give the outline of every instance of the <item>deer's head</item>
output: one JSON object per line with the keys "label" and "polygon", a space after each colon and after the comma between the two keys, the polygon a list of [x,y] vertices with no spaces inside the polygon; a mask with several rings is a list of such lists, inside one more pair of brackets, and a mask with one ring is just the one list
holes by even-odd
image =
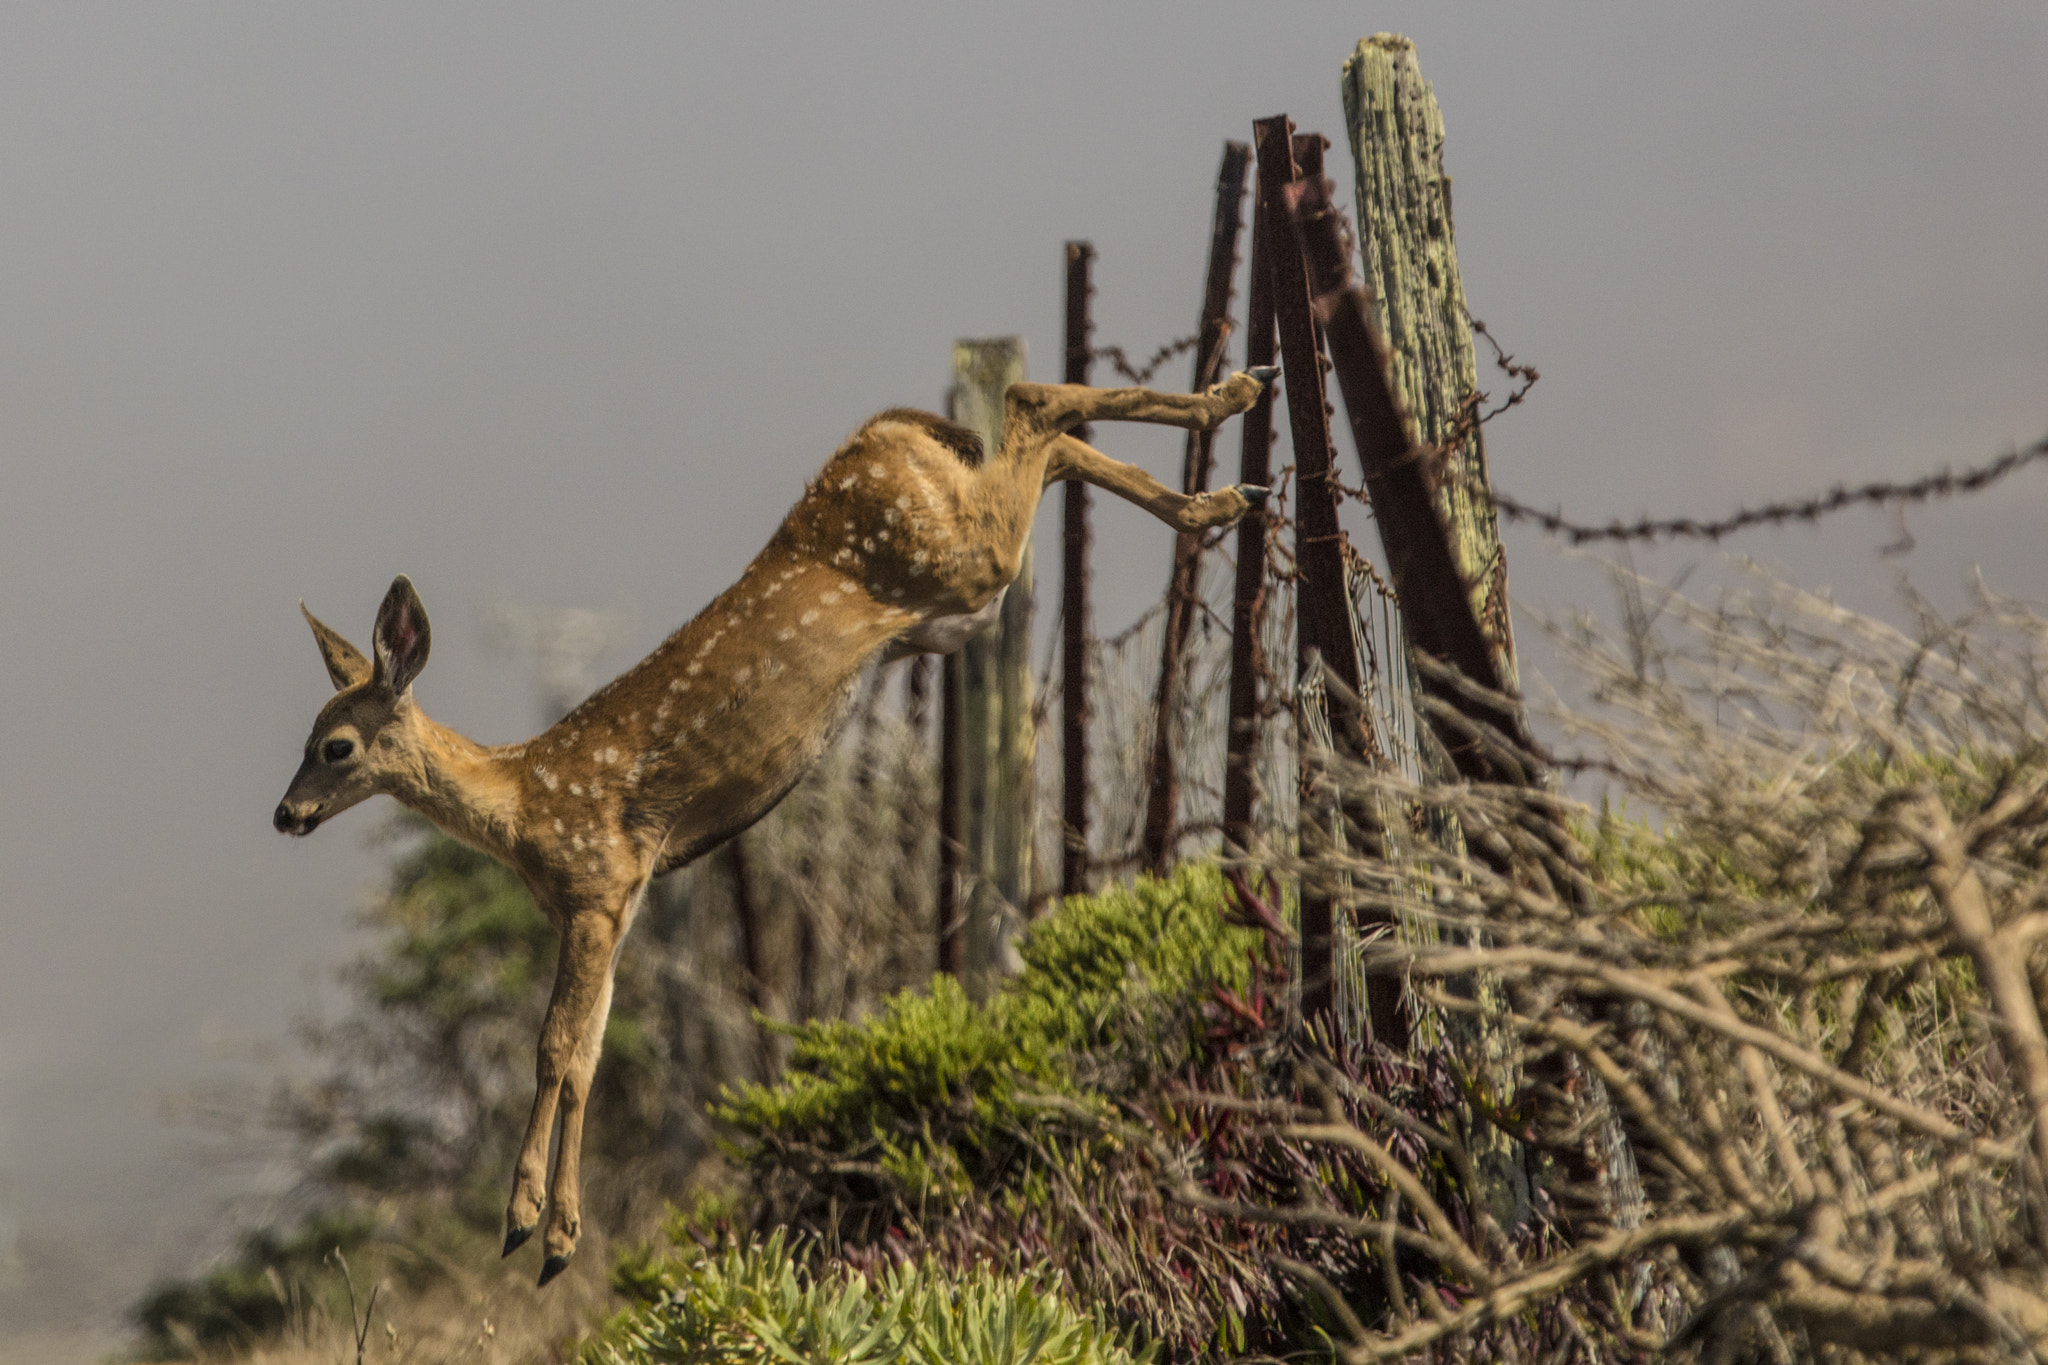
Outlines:
{"label": "deer's head", "polygon": [[376,616],[371,659],[302,607],[337,693],[322,706],[305,746],[304,758],[272,820],[278,831],[304,836],[328,818],[376,794],[401,786],[418,768],[420,718],[411,698],[411,685],[429,657],[430,629],[425,611],[409,579],[401,575],[394,580]]}

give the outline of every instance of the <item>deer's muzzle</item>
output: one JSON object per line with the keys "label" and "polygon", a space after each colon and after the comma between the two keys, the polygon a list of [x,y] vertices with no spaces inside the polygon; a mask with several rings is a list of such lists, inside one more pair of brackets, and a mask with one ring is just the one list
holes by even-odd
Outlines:
{"label": "deer's muzzle", "polygon": [[320,822],[322,817],[317,807],[295,809],[291,802],[280,802],[273,815],[273,825],[279,832],[298,836],[303,836],[312,832]]}

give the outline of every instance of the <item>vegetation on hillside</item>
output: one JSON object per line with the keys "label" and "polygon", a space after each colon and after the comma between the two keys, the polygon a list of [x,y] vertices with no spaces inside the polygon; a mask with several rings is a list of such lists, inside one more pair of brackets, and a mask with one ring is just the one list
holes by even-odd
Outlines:
{"label": "vegetation on hillside", "polygon": [[1099,1313],[1079,1309],[1061,1294],[1057,1279],[1046,1274],[1004,1275],[981,1267],[957,1277],[920,1263],[887,1266],[872,1278],[837,1262],[818,1269],[793,1253],[780,1229],[762,1242],[746,1242],[713,1254],[684,1241],[680,1250],[646,1266],[633,1282],[640,1302],[611,1321],[582,1350],[584,1365],[737,1365],[755,1361],[822,1362],[848,1365],[1148,1365],[1153,1352],[1135,1349]]}
{"label": "vegetation on hillside", "polygon": [[[790,919],[775,961],[825,964],[805,999],[831,1018],[802,1020],[795,991],[738,977],[731,869],[705,863],[621,991],[619,1061],[605,1101],[614,1197],[702,1188],[711,1123],[722,1137],[717,1199],[685,1198],[666,1235],[616,1258],[612,1284],[629,1307],[577,1347],[563,1336],[474,1357],[603,1361],[933,1358],[933,1349],[1019,1359],[1026,1339],[1054,1358],[1589,1359],[2025,1359],[2048,1345],[2048,1027],[2048,742],[2048,622],[2008,602],[1903,633],[1779,585],[1705,607],[1668,599],[1659,635],[1568,634],[1595,707],[1553,720],[1558,765],[1604,787],[1605,817],[1557,790],[1490,788],[1350,769],[1342,780],[1397,819],[1384,861],[1333,852],[1224,871],[1207,865],[1063,903],[1023,937],[1024,971],[983,1002],[929,972],[884,906],[904,881],[870,855],[916,822],[859,827],[895,802],[794,798],[789,827],[762,830],[756,888],[797,876],[847,934],[829,941]],[[257,1340],[289,1319],[328,1237],[383,1251],[373,1275],[417,1286],[491,1254],[507,1136],[546,948],[470,854],[426,842],[412,847],[379,913],[389,938],[356,977],[359,1029],[322,1086],[293,1088],[318,1200],[235,1263],[159,1299],[164,1354]],[[1309,1028],[1297,1017],[1281,884],[1311,877],[1368,919],[1396,916],[1410,933],[1348,943],[1350,963],[1403,977],[1422,1042],[1400,1057],[1367,1046],[1350,1015]],[[843,956],[901,965],[895,993],[830,995]],[[1462,842],[1436,842],[1424,812],[1454,815]],[[764,1034],[747,1010],[758,1000],[792,1022]]]}

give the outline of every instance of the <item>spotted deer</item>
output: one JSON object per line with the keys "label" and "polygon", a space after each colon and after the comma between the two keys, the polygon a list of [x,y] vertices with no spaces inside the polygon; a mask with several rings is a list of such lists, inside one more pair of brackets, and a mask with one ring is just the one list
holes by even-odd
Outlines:
{"label": "spotted deer", "polygon": [[[1007,390],[1001,449],[989,456],[976,433],[925,412],[892,408],[867,421],[838,449],[740,580],[646,657],[533,740],[484,747],[427,718],[411,690],[429,655],[430,623],[410,580],[396,577],[376,614],[369,657],[305,611],[336,692],[321,708],[273,824],[300,836],[369,796],[385,793],[516,871],[561,936],[560,964],[538,1043],[536,1094],[517,1162],[506,1218],[505,1254],[524,1244],[548,1211],[541,1285],[565,1268],[580,1235],[579,1162],[583,1123],[610,1002],[615,961],[650,878],[686,864],[763,817],[817,761],[846,715],[859,674],[877,657],[954,650],[993,620],[1022,557],[1045,486],[1080,479],[1131,501],[1182,532],[1227,525],[1264,500],[1266,489],[1246,485],[1187,497],[1067,434],[1084,421],[1123,420],[1206,430],[1253,405],[1275,370],[1239,373],[1201,395],[1020,383]],[[559,1120],[551,1182],[545,1162]]]}

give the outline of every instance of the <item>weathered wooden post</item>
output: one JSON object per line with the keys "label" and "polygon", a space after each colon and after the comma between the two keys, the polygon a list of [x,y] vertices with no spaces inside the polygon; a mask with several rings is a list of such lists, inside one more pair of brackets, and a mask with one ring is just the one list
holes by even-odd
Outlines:
{"label": "weathered wooden post", "polygon": [[[1035,737],[1029,655],[1033,600],[1031,551],[1028,543],[1019,572],[1007,592],[997,625],[958,651],[962,868],[965,891],[962,976],[972,991],[986,990],[991,975],[1015,969],[1011,933],[1030,903],[1031,829]],[[1004,393],[1025,375],[1025,346],[1020,337],[957,341],[949,406],[950,418],[978,432],[990,452],[1000,449]]]}
{"label": "weathered wooden post", "polygon": [[1412,42],[1384,32],[1363,40],[1343,68],[1342,91],[1356,178],[1359,235],[1375,326],[1388,345],[1391,380],[1414,424],[1414,439],[1440,453],[1442,475],[1434,489],[1459,571],[1505,687],[1517,690],[1515,653],[1507,601],[1506,569],[1488,477],[1481,425],[1473,408],[1479,391],[1475,347],[1460,275],[1452,223],[1451,183],[1442,163],[1444,134],[1440,108],[1421,74]]}
{"label": "weathered wooden post", "polygon": [[[1090,498],[1088,487],[1076,479],[1063,483],[1062,564],[1062,752],[1063,774],[1061,895],[1083,894],[1089,887],[1089,789],[1087,727],[1091,712],[1088,698]],[[1087,241],[1066,242],[1063,382],[1079,384],[1089,383],[1093,246]],[[1085,423],[1073,432],[1078,440],[1089,441],[1090,431]]]}
{"label": "weathered wooden post", "polygon": [[[1504,567],[1469,405],[1476,377],[1451,238],[1448,181],[1441,171],[1441,120],[1406,39],[1381,34],[1364,42],[1345,70],[1344,89],[1359,177],[1361,216],[1380,240],[1366,242],[1366,257],[1388,297],[1379,302],[1355,280],[1327,181],[1306,179],[1288,193],[1318,315],[1324,325],[1410,648],[1436,662],[1418,677],[1428,724],[1457,774],[1466,780],[1543,787],[1552,779],[1539,763],[1515,685],[1512,641],[1507,629]],[[1553,1097],[1582,1091],[1604,1115],[1565,1156],[1568,1179],[1584,1190],[1599,1186],[1608,1216],[1625,1228],[1641,1220],[1644,1196],[1627,1141],[1595,1078],[1553,1061],[1542,1079]],[[1465,832],[1475,855],[1504,874],[1548,879],[1547,867],[1567,870],[1555,888],[1568,904],[1581,894],[1582,854],[1566,832],[1537,834],[1550,844],[1546,858],[1519,857],[1498,831]],[[1494,1215],[1506,1227],[1526,1208],[1527,1188],[1513,1144],[1495,1140],[1478,1155],[1494,1179]],[[1497,1093],[1515,1088],[1513,1059],[1496,1055],[1481,1037],[1474,1080]],[[1439,411],[1434,438],[1424,436],[1410,404]],[[1392,335],[1407,337],[1405,357],[1375,327],[1375,311]],[[1459,335],[1465,348],[1462,372],[1456,356]]]}
{"label": "weathered wooden post", "polygon": [[[1199,605],[1202,534],[1181,532],[1175,538],[1167,593],[1160,668],[1155,692],[1154,729],[1142,847],[1145,867],[1159,876],[1167,871],[1175,848],[1179,810],[1179,781],[1174,732],[1187,677],[1187,642]],[[1224,378],[1231,325],[1228,314],[1242,220],[1242,204],[1251,150],[1246,143],[1226,142],[1217,180],[1209,254],[1190,391],[1199,392]],[[1211,471],[1214,431],[1189,432],[1185,442],[1182,490],[1190,495],[1206,491]]]}

